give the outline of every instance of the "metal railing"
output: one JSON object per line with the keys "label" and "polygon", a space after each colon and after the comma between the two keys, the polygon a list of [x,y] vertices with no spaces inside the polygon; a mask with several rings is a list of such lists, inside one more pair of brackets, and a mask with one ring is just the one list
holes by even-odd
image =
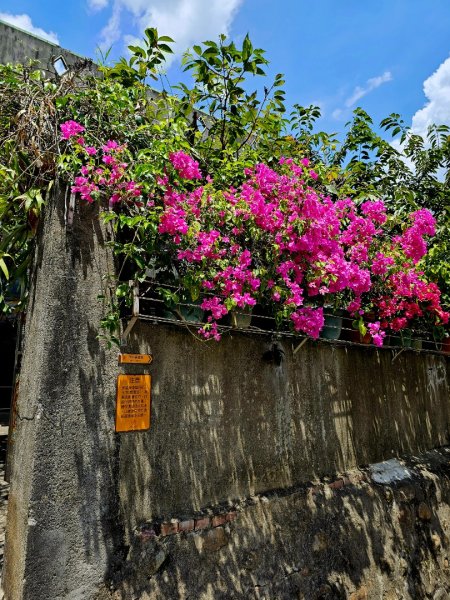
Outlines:
{"label": "metal railing", "polygon": [[[122,338],[122,344],[126,344],[128,336],[136,322],[140,320],[186,328],[195,335],[198,328],[208,322],[199,315],[203,312],[198,303],[181,300],[175,309],[170,310],[156,288],[171,291],[180,291],[176,286],[161,283],[155,280],[147,280],[139,285],[134,284],[132,312]],[[411,329],[411,335],[387,333],[383,346],[377,347],[351,326],[353,320],[350,316],[340,315],[324,306],[325,325],[317,341],[338,346],[355,346],[374,349],[394,351],[394,358],[404,351],[409,351],[450,356],[432,337],[431,332],[417,329]],[[275,318],[256,309],[251,312],[251,323],[244,327],[231,323],[228,315],[217,322],[217,329],[222,334],[237,332],[245,334],[270,336],[279,339],[287,338],[298,343],[293,346],[294,354],[309,340],[314,341],[311,337],[291,330],[287,321],[277,326]],[[249,315],[248,310],[233,309],[233,313],[247,319]],[[326,329],[328,336],[322,335]],[[205,293],[203,297],[211,296]],[[185,317],[190,312],[191,316]]]}

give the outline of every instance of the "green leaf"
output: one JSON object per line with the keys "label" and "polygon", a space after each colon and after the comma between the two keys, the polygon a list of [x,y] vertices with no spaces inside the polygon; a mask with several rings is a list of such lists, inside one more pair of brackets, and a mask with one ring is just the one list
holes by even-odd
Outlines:
{"label": "green leaf", "polygon": [[0,258],[0,268],[3,272],[6,279],[9,280],[9,272],[6,263],[3,258]]}
{"label": "green leaf", "polygon": [[128,48],[130,50],[135,54],[140,55],[138,56],[144,57],[146,56],[146,52],[145,51],[142,47],[130,45]]}
{"label": "green leaf", "polygon": [[174,52],[172,48],[166,44],[159,44],[159,48],[164,52],[169,54],[173,54],[173,52]]}

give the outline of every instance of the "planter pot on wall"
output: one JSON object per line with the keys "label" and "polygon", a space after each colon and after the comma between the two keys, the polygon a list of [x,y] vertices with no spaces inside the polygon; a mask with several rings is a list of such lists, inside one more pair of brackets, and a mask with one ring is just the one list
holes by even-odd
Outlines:
{"label": "planter pot on wall", "polygon": [[367,333],[363,336],[360,332],[359,330],[352,330],[350,333],[350,341],[361,344],[367,344],[365,345],[371,344],[372,340],[372,336],[368,333]]}
{"label": "planter pot on wall", "polygon": [[195,303],[191,304],[182,304],[178,305],[174,310],[170,310],[166,308],[163,312],[163,317],[174,321],[181,320],[190,323],[194,323],[199,324],[203,322],[204,316],[204,312],[202,308]]}
{"label": "planter pot on wall", "polygon": [[441,341],[436,343],[436,349],[441,352],[446,354],[450,354],[450,338],[445,338]]}
{"label": "planter pot on wall", "polygon": [[412,338],[411,345],[411,347],[417,350],[421,350],[422,348],[422,339],[416,338]]}
{"label": "planter pot on wall", "polygon": [[[333,310],[328,309],[329,314],[325,314],[324,326],[320,333],[320,337],[326,339],[332,340],[336,340],[340,338],[341,333],[342,329],[343,317],[343,311],[339,310]],[[325,313],[327,310],[325,307]]]}
{"label": "planter pot on wall", "polygon": [[242,309],[239,311],[230,311],[230,320],[232,327],[236,328],[245,329],[249,328],[251,323],[252,317],[252,313],[251,309]]}
{"label": "planter pot on wall", "polygon": [[390,345],[396,347],[410,348],[418,350],[422,350],[423,344],[422,339],[413,337],[412,332],[408,330],[404,330],[390,335]]}
{"label": "planter pot on wall", "polygon": [[201,323],[204,318],[204,313],[203,309],[198,304],[194,303],[193,304],[179,305],[177,311],[185,322],[196,323]]}

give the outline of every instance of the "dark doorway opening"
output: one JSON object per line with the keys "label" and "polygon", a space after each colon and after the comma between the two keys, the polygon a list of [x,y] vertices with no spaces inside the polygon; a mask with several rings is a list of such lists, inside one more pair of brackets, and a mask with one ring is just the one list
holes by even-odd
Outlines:
{"label": "dark doorway opening", "polygon": [[0,322],[0,425],[8,425],[10,413],[13,385],[15,358],[17,331],[17,319],[1,319]]}

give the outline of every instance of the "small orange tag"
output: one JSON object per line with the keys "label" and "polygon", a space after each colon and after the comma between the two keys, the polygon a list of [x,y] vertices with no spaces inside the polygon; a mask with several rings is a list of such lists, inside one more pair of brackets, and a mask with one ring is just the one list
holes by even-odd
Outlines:
{"label": "small orange tag", "polygon": [[119,354],[119,364],[151,364],[153,359],[152,355],[146,354]]}
{"label": "small orange tag", "polygon": [[146,430],[150,428],[151,385],[151,376],[147,374],[131,375],[119,374],[117,381],[116,416],[116,432],[122,432]]}

